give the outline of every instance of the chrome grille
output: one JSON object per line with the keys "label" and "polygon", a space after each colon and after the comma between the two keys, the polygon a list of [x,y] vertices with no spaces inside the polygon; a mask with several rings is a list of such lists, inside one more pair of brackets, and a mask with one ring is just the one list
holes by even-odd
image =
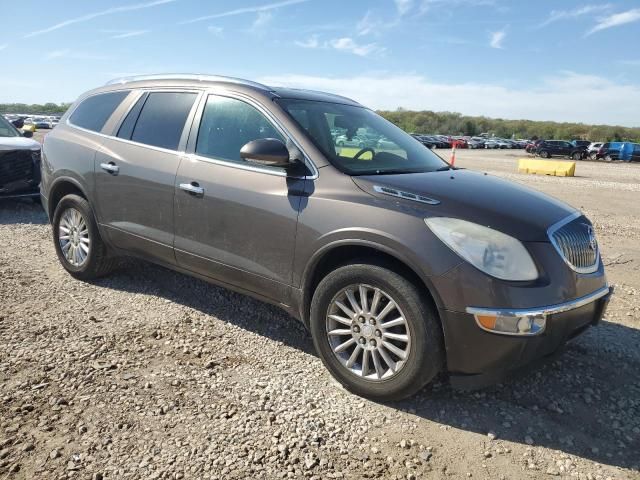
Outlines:
{"label": "chrome grille", "polygon": [[597,270],[599,265],[599,250],[593,227],[589,221],[583,216],[575,214],[553,226],[549,229],[549,236],[555,248],[569,266],[578,273],[591,273]]}

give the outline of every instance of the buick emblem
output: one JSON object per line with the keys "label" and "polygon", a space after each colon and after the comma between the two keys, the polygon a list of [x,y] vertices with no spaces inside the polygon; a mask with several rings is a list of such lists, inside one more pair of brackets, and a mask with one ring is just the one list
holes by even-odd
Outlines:
{"label": "buick emblem", "polygon": [[587,225],[587,229],[589,240],[589,247],[595,252],[597,249],[597,240],[595,235],[595,231],[593,227],[589,225],[588,227]]}

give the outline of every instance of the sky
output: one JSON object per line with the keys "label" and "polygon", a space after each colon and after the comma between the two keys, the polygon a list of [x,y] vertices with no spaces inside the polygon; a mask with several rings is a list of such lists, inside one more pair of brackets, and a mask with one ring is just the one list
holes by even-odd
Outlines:
{"label": "sky", "polygon": [[0,0],[0,102],[23,103],[68,102],[113,78],[149,73],[202,73],[235,76],[277,86],[290,86],[327,91],[350,97],[371,108],[449,111],[499,118],[568,121],[640,127],[640,0],[183,0],[44,1],[40,0]]}

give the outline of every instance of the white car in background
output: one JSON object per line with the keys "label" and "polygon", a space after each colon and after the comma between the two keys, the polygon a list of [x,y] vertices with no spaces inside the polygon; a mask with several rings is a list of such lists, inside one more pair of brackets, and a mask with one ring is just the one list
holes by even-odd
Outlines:
{"label": "white car in background", "polygon": [[604,142],[592,142],[587,148],[587,153],[589,154],[595,152],[597,152],[604,144]]}

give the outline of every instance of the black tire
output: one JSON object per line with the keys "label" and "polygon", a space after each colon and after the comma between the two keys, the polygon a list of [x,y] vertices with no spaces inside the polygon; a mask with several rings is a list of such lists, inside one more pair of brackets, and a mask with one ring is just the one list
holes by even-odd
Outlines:
{"label": "black tire", "polygon": [[578,152],[574,152],[572,156],[572,159],[575,160],[581,160],[582,158],[582,154]]}
{"label": "black tire", "polygon": [[[74,277],[81,280],[89,280],[101,277],[109,273],[115,265],[115,259],[110,257],[106,246],[102,240],[99,232],[91,206],[86,199],[74,194],[70,194],[62,198],[56,207],[52,220],[54,245],[60,262],[65,269]],[[87,228],[89,241],[89,250],[84,261],[79,265],[73,265],[66,257],[62,250],[60,238],[60,223],[63,215],[68,209],[73,209],[80,213]]]}
{"label": "black tire", "polygon": [[589,155],[590,160],[594,161],[597,160],[597,154],[598,153],[594,152]]}
{"label": "black tire", "polygon": [[[437,315],[425,298],[423,292],[404,277],[382,266],[365,263],[356,263],[340,267],[328,274],[320,283],[314,293],[311,306],[310,326],[315,347],[327,369],[346,389],[358,395],[379,401],[393,401],[402,399],[414,394],[432,380],[441,370],[444,363],[443,335]],[[337,294],[349,286],[362,284],[381,289],[388,293],[400,308],[406,320],[412,343],[405,363],[394,375],[385,380],[369,380],[351,371],[337,359],[329,342],[327,331],[327,316],[333,300]]]}
{"label": "black tire", "polygon": [[549,158],[552,156],[549,153],[549,152],[543,150],[543,151],[540,152],[539,155],[541,158]]}

